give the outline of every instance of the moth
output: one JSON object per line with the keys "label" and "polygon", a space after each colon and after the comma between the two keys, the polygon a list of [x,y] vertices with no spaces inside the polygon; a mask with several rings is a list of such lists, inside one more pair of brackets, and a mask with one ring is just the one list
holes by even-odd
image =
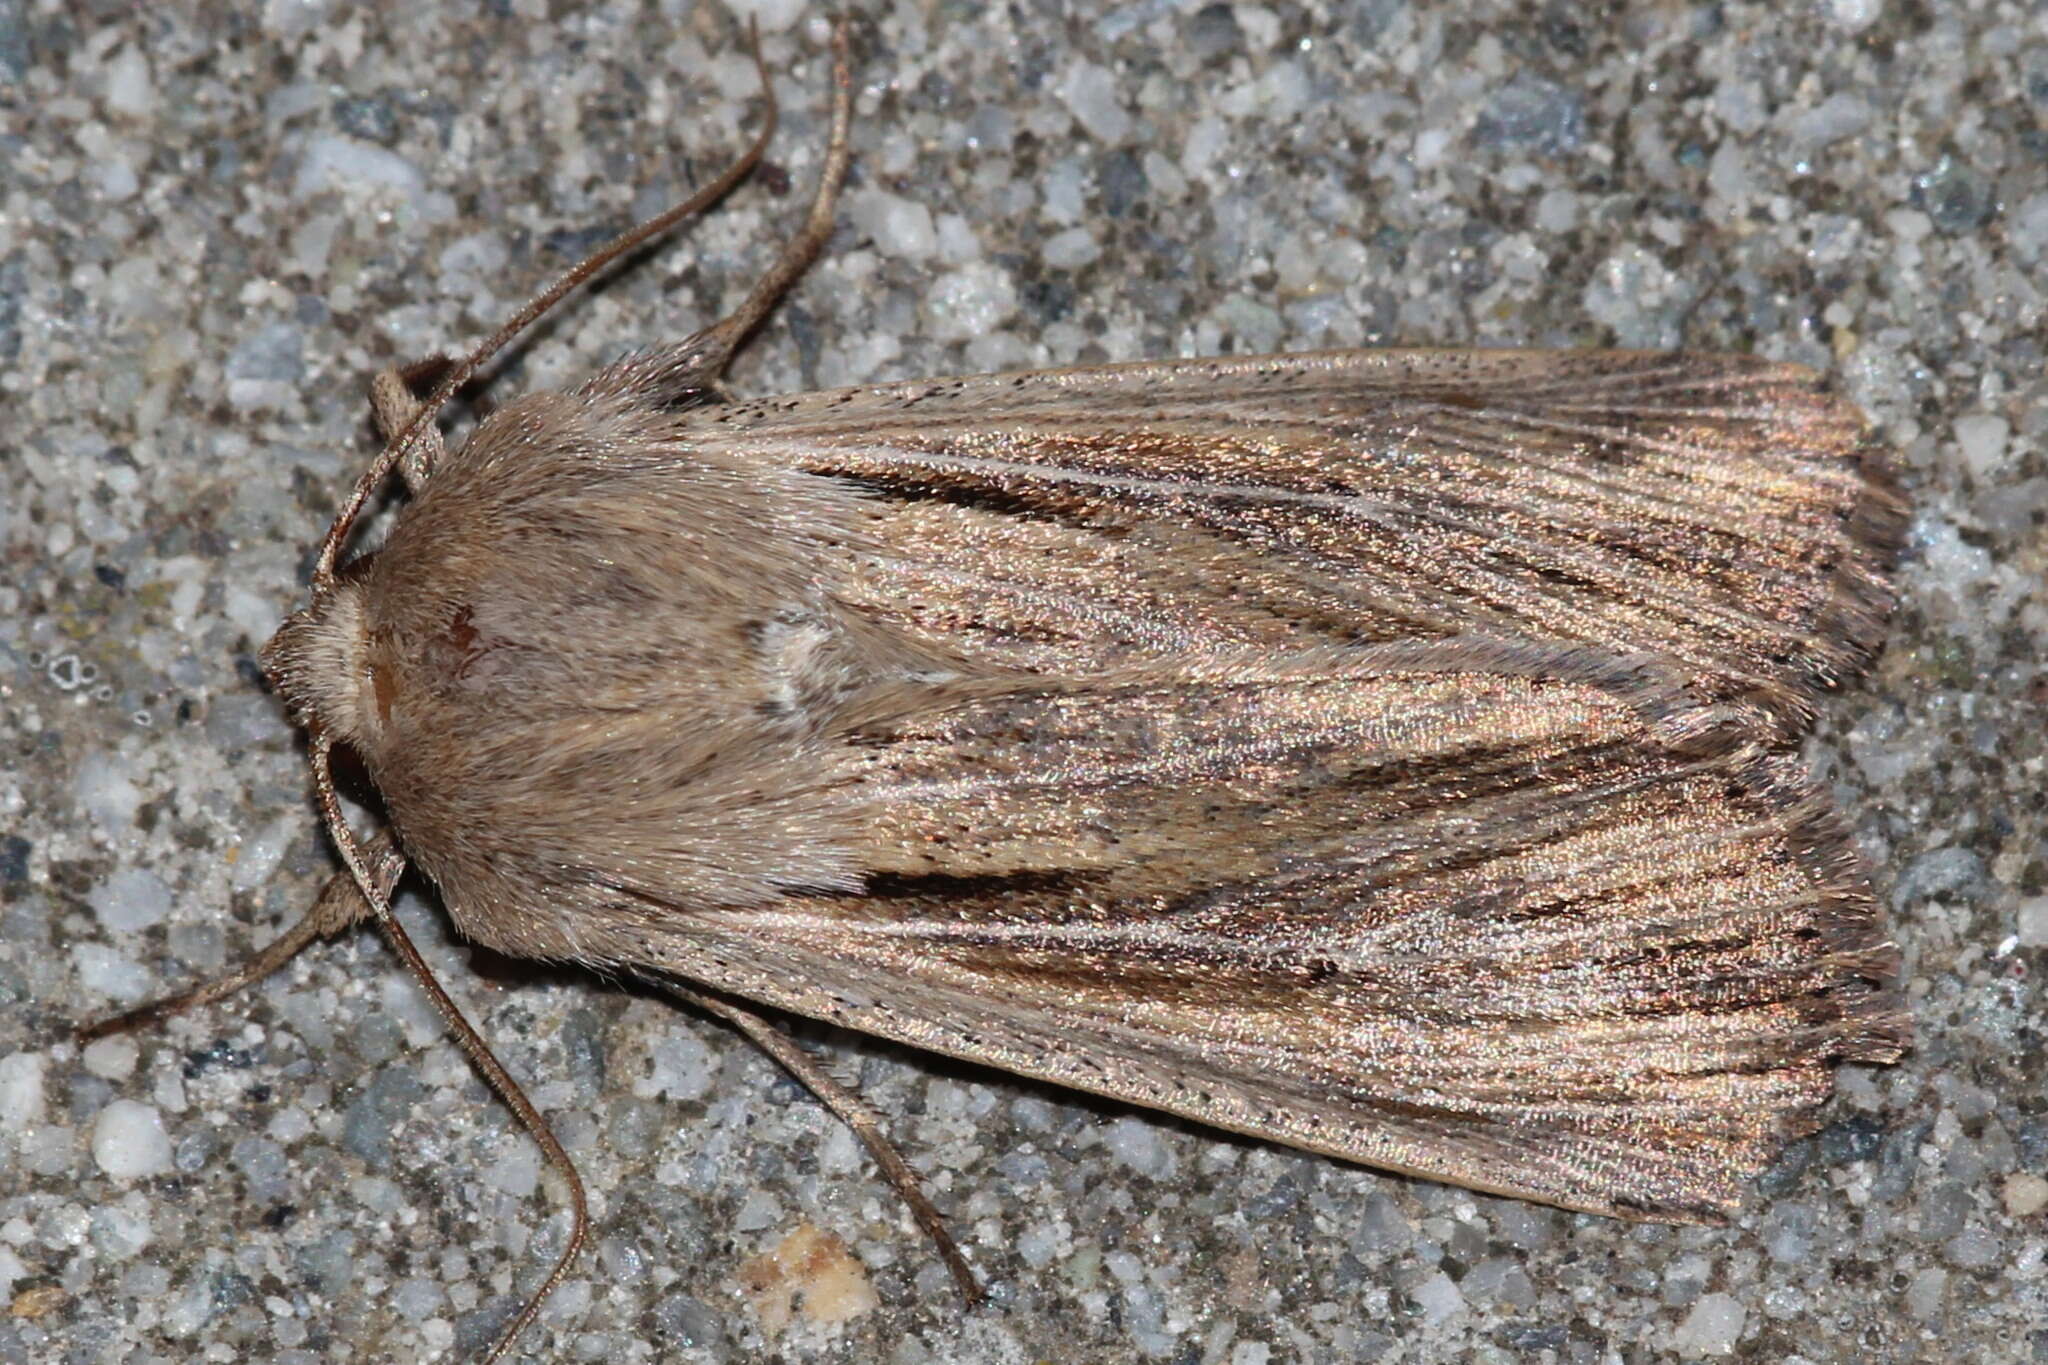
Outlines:
{"label": "moth", "polygon": [[[742,401],[721,387],[726,361],[825,244],[848,163],[849,54],[839,29],[831,142],[808,222],[738,313],[685,341],[624,357],[569,391],[519,397],[445,449],[438,413],[502,344],[594,271],[722,195],[754,165],[771,131],[707,191],[596,253],[465,358],[378,377],[372,406],[388,440],[322,542],[310,598],[263,650],[264,667],[308,739],[317,797],[346,866],[302,923],[233,977],[103,1026],[121,1028],[220,997],[357,919],[375,918],[570,1184],[576,1225],[562,1262],[491,1353],[501,1354],[576,1253],[588,1218],[568,1157],[402,934],[388,898],[406,866],[428,876],[463,935],[499,951],[655,980],[746,1029],[860,1130],[971,1296],[977,1282],[877,1120],[754,1010],[786,1011],[1375,1167],[1607,1215],[1677,1221],[1716,1219],[1787,1136],[1811,1128],[1839,1060],[1890,1061],[1909,1039],[1896,959],[1844,827],[1793,751],[1822,694],[1862,670],[1881,640],[1903,510],[1860,414],[1799,367],[1735,355],[1449,350],[1354,351],[1129,364],[886,384]],[[388,829],[363,841],[341,816],[327,755],[347,746],[382,795]],[[344,560],[358,517],[395,471],[410,493],[383,543]]]}

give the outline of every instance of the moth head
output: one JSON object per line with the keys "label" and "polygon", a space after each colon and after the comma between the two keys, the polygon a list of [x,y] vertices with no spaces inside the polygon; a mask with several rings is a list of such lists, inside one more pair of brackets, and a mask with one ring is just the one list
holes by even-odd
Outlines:
{"label": "moth head", "polygon": [[390,685],[372,660],[363,587],[359,581],[342,579],[317,588],[310,604],[285,619],[259,655],[264,672],[283,700],[293,719],[320,741],[347,743],[361,751],[383,731],[378,699]]}

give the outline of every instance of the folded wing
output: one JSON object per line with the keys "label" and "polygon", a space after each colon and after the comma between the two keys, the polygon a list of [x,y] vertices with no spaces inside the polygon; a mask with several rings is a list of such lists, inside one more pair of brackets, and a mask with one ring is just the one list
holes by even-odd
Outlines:
{"label": "folded wing", "polygon": [[866,826],[861,894],[794,894],[758,908],[673,908],[644,959],[746,996],[914,1044],[1371,1164],[1592,1211],[1669,1218],[1712,1217],[1827,1094],[1834,1060],[1894,1057],[1906,1030],[1864,879],[1841,833],[1796,770],[1754,748],[1737,713],[1691,705],[1671,675],[1577,651],[1451,642],[1212,660],[1089,682],[1011,681],[863,723],[850,734]]}
{"label": "folded wing", "polygon": [[828,391],[705,409],[693,430],[708,446],[853,482],[871,495],[868,559],[844,592],[851,605],[901,630],[1001,666],[1053,672],[1245,644],[1285,650],[1330,640],[1376,641],[1477,632],[1663,654],[1688,666],[1713,695],[1752,694],[1790,731],[1810,716],[1812,694],[1863,667],[1891,602],[1884,576],[1903,521],[1855,408],[1820,391],[1809,370],[1742,357],[1635,353],[1385,350],[1127,365]]}

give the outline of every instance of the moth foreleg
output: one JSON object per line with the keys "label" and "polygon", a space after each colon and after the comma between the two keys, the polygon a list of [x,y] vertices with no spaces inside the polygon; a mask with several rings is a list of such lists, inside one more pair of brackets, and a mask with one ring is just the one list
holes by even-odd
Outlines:
{"label": "moth foreleg", "polygon": [[[416,418],[424,406],[417,396],[422,389],[430,391],[454,363],[438,353],[403,367],[383,369],[371,378],[370,397],[373,417],[381,438],[388,443],[396,440]],[[400,462],[400,473],[410,492],[417,495],[446,446],[440,431],[436,427]]]}
{"label": "moth foreleg", "polygon": [[[80,1039],[87,1041],[153,1026],[175,1015],[219,1001],[268,976],[316,939],[332,936],[370,917],[371,913],[349,871],[343,870],[331,877],[308,912],[286,932],[225,975],[188,990],[81,1028]],[[388,896],[405,869],[405,859],[390,835],[383,832],[364,847],[367,864],[382,892]]]}
{"label": "moth foreleg", "polygon": [[971,1307],[983,1303],[986,1293],[924,1190],[917,1174],[884,1131],[880,1116],[855,1093],[829,1075],[818,1060],[766,1018],[726,998],[703,993],[664,976],[645,974],[647,982],[733,1025],[804,1085],[859,1137],[886,1176],[908,1204],[916,1220],[935,1245],[963,1297]]}

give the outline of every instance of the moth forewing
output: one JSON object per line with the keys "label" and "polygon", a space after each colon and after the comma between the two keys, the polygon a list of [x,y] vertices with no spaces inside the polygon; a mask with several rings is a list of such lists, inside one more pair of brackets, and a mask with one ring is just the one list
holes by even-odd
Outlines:
{"label": "moth forewing", "polygon": [[1837,1060],[1894,1058],[1907,1030],[1866,882],[1841,830],[1792,762],[1762,753],[1735,712],[1694,707],[1678,679],[1579,650],[1455,641],[1270,659],[1251,653],[1091,678],[1032,678],[970,696],[935,688],[932,706],[851,727],[865,812],[862,895],[791,895],[757,909],[678,916],[646,949],[648,960],[748,997],[922,1046],[1354,1160],[1590,1211],[1678,1220],[1720,1215],[1785,1136],[1810,1127]]}
{"label": "moth forewing", "polygon": [[1391,350],[1160,362],[871,386],[741,404],[705,413],[704,448],[747,450],[767,464],[850,478],[881,501],[879,558],[854,588],[870,608],[952,647],[1027,669],[1068,667],[1120,650],[1167,655],[1206,639],[1285,649],[1332,638],[1388,640],[1478,631],[1669,655],[1718,696],[1751,695],[1792,734],[1811,719],[1814,693],[1858,672],[1881,640],[1903,510],[1862,416],[1801,367],[1724,354]]}

